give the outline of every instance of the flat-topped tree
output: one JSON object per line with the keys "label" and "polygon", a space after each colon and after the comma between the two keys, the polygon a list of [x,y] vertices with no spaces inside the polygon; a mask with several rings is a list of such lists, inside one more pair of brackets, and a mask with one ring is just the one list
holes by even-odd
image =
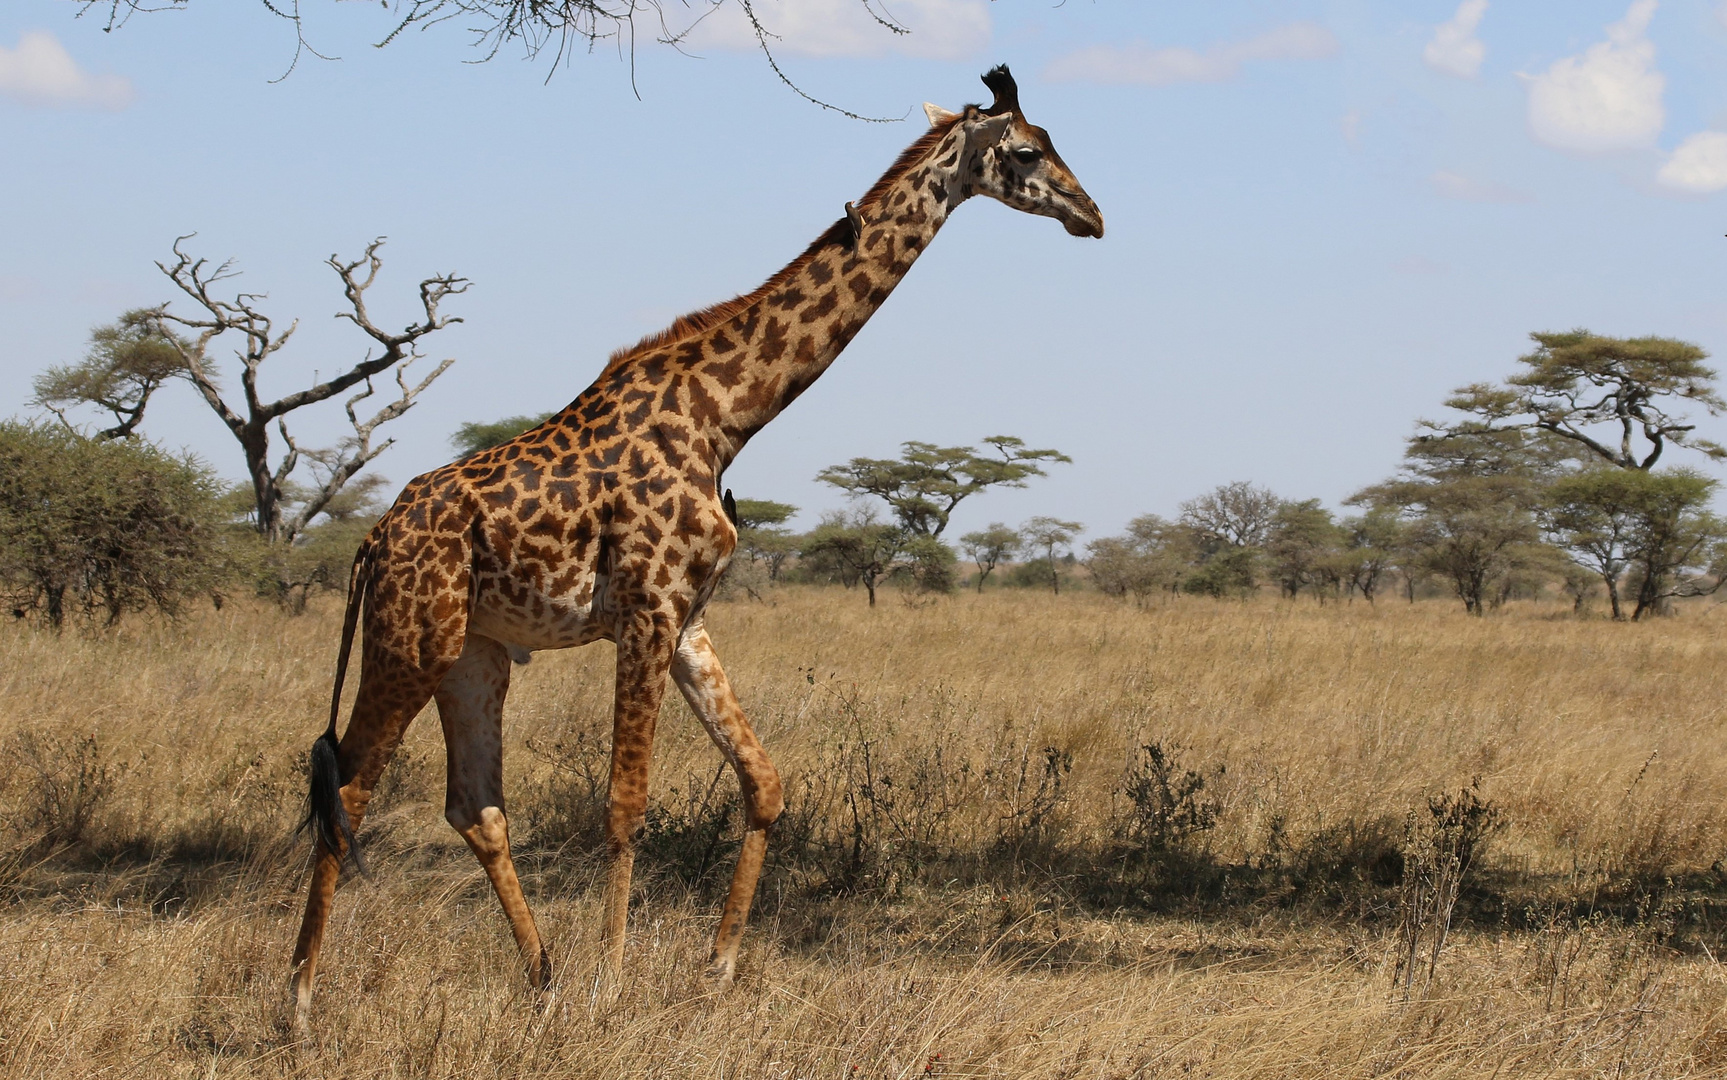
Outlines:
{"label": "flat-topped tree", "polygon": [[1501,583],[1543,561],[1536,511],[1541,507],[1543,488],[1570,462],[1563,444],[1548,431],[1519,427],[1494,429],[1472,419],[1448,426],[1422,420],[1407,445],[1399,474],[1353,494],[1345,501],[1398,519],[1398,546],[1405,550],[1404,573],[1435,573],[1449,580],[1469,614],[1483,615]]}
{"label": "flat-topped tree", "polygon": [[1059,595],[1059,570],[1058,559],[1060,555],[1069,554],[1072,543],[1085,529],[1080,522],[1062,520],[1050,516],[1040,515],[1029,519],[1020,529],[1022,547],[1028,551],[1040,553],[1049,575],[1049,581],[1055,594]]}
{"label": "flat-topped tree", "polygon": [[738,549],[753,562],[765,562],[770,582],[776,582],[785,563],[796,551],[797,539],[785,525],[799,511],[796,506],[775,501],[744,498],[735,500],[734,518],[738,533]]}
{"label": "flat-topped tree", "polygon": [[114,423],[95,431],[92,437],[103,440],[129,437],[138,431],[151,397],[170,380],[186,373],[179,346],[167,338],[150,310],[142,309],[125,312],[116,322],[93,329],[89,351],[76,363],[52,366],[33,380],[34,397],[32,403],[55,414],[67,428],[77,428],[68,414],[71,410],[87,406],[110,415]]}
{"label": "flat-topped tree", "polygon": [[959,502],[992,486],[1024,488],[1029,477],[1046,475],[1041,464],[1048,462],[1071,463],[1071,458],[1053,449],[1030,449],[1016,436],[991,436],[981,441],[994,452],[980,453],[970,446],[942,447],[919,441],[904,442],[900,459],[855,458],[846,464],[827,468],[816,477],[856,497],[867,496],[883,499],[903,528],[917,535],[939,538]]}
{"label": "flat-topped tree", "polygon": [[506,417],[493,421],[463,422],[450,438],[450,444],[460,458],[481,450],[504,443],[545,422],[552,414],[547,412],[534,415],[521,415]]}
{"label": "flat-topped tree", "polygon": [[1698,406],[1713,417],[1727,408],[1714,387],[1716,372],[1703,363],[1708,354],[1696,345],[1664,337],[1614,338],[1578,330],[1531,333],[1538,348],[1517,360],[1523,368],[1500,385],[1474,384],[1460,388],[1445,405],[1470,414],[1471,420],[1446,426],[1435,434],[1449,436],[1472,430],[1478,434],[1511,430],[1540,431],[1567,442],[1579,456],[1626,469],[1649,470],[1656,465],[1669,445],[1695,450],[1714,460],[1727,459],[1727,448],[1693,434],[1697,426],[1676,410],[1683,402]]}
{"label": "flat-topped tree", "polygon": [[1021,546],[1022,539],[1018,531],[1011,529],[1001,522],[992,522],[984,529],[963,535],[960,539],[961,548],[979,569],[975,580],[976,590],[981,593],[984,582],[997,566],[1017,553]]}

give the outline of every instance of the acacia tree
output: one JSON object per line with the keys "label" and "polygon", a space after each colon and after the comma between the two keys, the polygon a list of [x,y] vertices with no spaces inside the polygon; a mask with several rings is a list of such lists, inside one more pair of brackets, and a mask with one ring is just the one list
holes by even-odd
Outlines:
{"label": "acacia tree", "polygon": [[167,337],[147,309],[125,312],[116,323],[92,330],[90,348],[83,359],[72,365],[52,366],[33,380],[35,395],[32,403],[54,413],[68,429],[75,427],[66,413],[73,408],[87,404],[112,415],[114,423],[93,433],[95,438],[106,440],[131,436],[142,422],[149,398],[171,378],[186,374],[179,347]]}
{"label": "acacia tree", "polygon": [[551,412],[534,415],[522,415],[507,417],[494,421],[463,422],[450,438],[450,443],[459,458],[502,444],[540,425],[551,417]]}
{"label": "acacia tree", "polygon": [[1156,591],[1175,592],[1192,567],[1197,554],[1194,534],[1184,526],[1170,522],[1153,513],[1130,520],[1123,536],[1102,538],[1087,543],[1087,563],[1094,583],[1108,595],[1124,598],[1130,594],[1140,598]]}
{"label": "acacia tree", "polygon": [[905,442],[899,459],[854,458],[848,463],[824,469],[816,478],[839,488],[854,497],[872,496],[884,500],[902,527],[915,536],[940,537],[958,503],[990,487],[1025,487],[1029,477],[1045,475],[1042,462],[1071,462],[1071,458],[1053,449],[1029,449],[1019,437],[993,436],[982,440],[994,453],[979,453],[971,446],[943,447],[920,441]]}
{"label": "acacia tree", "polygon": [[[1705,510],[1719,482],[1690,470],[1673,470],[1642,475],[1634,495],[1632,529],[1627,546],[1633,570],[1637,596],[1632,621],[1661,611],[1676,597],[1710,595],[1722,587],[1727,561],[1727,523]],[[1696,570],[1708,567],[1714,580],[1706,581]]]}
{"label": "acacia tree", "polygon": [[1486,431],[1541,431],[1570,444],[1579,454],[1624,469],[1650,470],[1670,445],[1694,449],[1717,461],[1727,457],[1727,449],[1694,435],[1696,426],[1674,410],[1681,401],[1700,406],[1710,415],[1719,415],[1727,406],[1713,388],[1716,372],[1703,364],[1708,353],[1693,344],[1662,337],[1612,338],[1579,329],[1561,333],[1541,332],[1530,334],[1538,348],[1518,360],[1524,369],[1499,386],[1476,384],[1460,388],[1445,404],[1470,415],[1469,420],[1440,429],[1437,435],[1464,430],[1469,424]]}
{"label": "acacia tree", "polygon": [[1611,619],[1624,619],[1619,586],[1630,560],[1627,550],[1636,528],[1642,483],[1649,475],[1639,470],[1592,468],[1558,479],[1545,493],[1544,522],[1553,538],[1570,552],[1575,563],[1601,577],[1608,595]]}
{"label": "acacia tree", "polygon": [[[289,342],[298,322],[277,334],[270,318],[258,308],[259,294],[235,293],[231,298],[215,295],[216,286],[237,276],[231,260],[216,266],[182,251],[183,236],[174,242],[174,264],[156,264],[175,286],[200,309],[196,314],[179,315],[166,303],[142,313],[146,321],[178,354],[187,378],[240,444],[254,497],[256,530],[269,542],[292,542],[332,501],[351,478],[394,443],[393,437],[373,444],[376,429],[408,412],[418,396],[455,362],[446,358],[418,383],[410,384],[405,373],[420,356],[420,340],[460,320],[439,313],[443,299],[467,291],[467,279],[438,274],[420,282],[419,296],[424,318],[394,332],[374,324],[365,301],[381,267],[382,238],[373,241],[360,258],[346,261],[333,254],[327,262],[340,278],[350,308],[336,315],[352,323],[377,347],[341,374],[268,402],[259,394],[258,381],[262,365]],[[285,417],[295,411],[357,388],[343,403],[354,434],[334,448],[303,449],[290,434]],[[228,334],[239,335],[241,401],[235,406],[224,396],[210,352],[217,340]],[[373,377],[393,369],[400,396],[364,419],[355,408],[374,394]],[[304,460],[316,478],[290,517],[283,511],[289,481]],[[270,439],[273,424],[286,446],[285,454],[272,465]]]}
{"label": "acacia tree", "polygon": [[1326,589],[1335,590],[1341,583],[1343,572],[1341,557],[1347,534],[1336,524],[1331,513],[1322,507],[1318,499],[1282,502],[1274,514],[1266,543],[1266,552],[1273,576],[1286,596],[1294,599],[1303,588],[1310,588],[1323,600]]}
{"label": "acacia tree", "polygon": [[1027,548],[1042,552],[1054,594],[1059,595],[1058,553],[1066,553],[1079,534],[1085,530],[1080,522],[1060,520],[1049,516],[1039,515],[1028,520],[1020,530],[1022,544]]}
{"label": "acacia tree", "polygon": [[1349,502],[1400,516],[1404,523],[1404,540],[1420,567],[1448,578],[1470,614],[1481,615],[1503,590],[1498,587],[1526,568],[1544,562],[1535,512],[1540,503],[1542,486],[1561,459],[1547,437],[1517,429],[1493,430],[1476,424],[1450,431],[1425,421],[1408,443],[1401,475],[1352,495]]}
{"label": "acacia tree", "polygon": [[101,614],[110,626],[127,611],[153,608],[172,616],[189,596],[215,593],[225,573],[228,535],[220,505],[220,485],[209,469],[194,459],[173,456],[141,439],[86,438],[71,427],[0,421],[0,589],[16,617],[36,610],[57,630],[69,613]]}
{"label": "acacia tree", "polygon": [[1000,522],[993,522],[984,529],[963,535],[960,539],[961,550],[978,566],[979,573],[976,582],[976,590],[981,593],[985,579],[1003,561],[1012,557],[1020,548],[1022,541],[1019,533]]}
{"label": "acacia tree", "polygon": [[1343,520],[1340,524],[1346,536],[1345,547],[1339,558],[1343,579],[1352,592],[1358,591],[1370,604],[1374,602],[1381,579],[1392,564],[1397,552],[1404,546],[1404,530],[1395,513],[1382,508],[1377,508]]}
{"label": "acacia tree", "polygon": [[770,582],[776,582],[787,559],[796,551],[798,540],[785,525],[798,511],[796,506],[770,500],[738,499],[734,503],[738,536],[738,550],[752,562],[765,564]]}
{"label": "acacia tree", "polygon": [[836,511],[824,515],[819,525],[803,539],[799,553],[814,564],[830,563],[846,583],[862,583],[867,593],[869,607],[876,606],[877,587],[889,577],[905,568],[908,545],[914,537],[902,527],[877,520],[873,508],[865,507],[851,513]]}
{"label": "acacia tree", "polygon": [[1614,620],[1622,618],[1621,578],[1633,566],[1642,574],[1633,619],[1664,609],[1673,589],[1694,590],[1695,582],[1679,585],[1682,563],[1670,563],[1664,540],[1639,554],[1638,545],[1706,521],[1688,500],[1696,493],[1685,472],[1658,479],[1652,471],[1669,446],[1694,450],[1713,460],[1727,459],[1727,449],[1695,435],[1696,425],[1677,409],[1686,402],[1718,416],[1727,406],[1714,389],[1715,371],[1703,364],[1708,354],[1691,343],[1660,337],[1621,339],[1577,331],[1531,334],[1538,347],[1518,361],[1524,368],[1500,386],[1478,384],[1461,388],[1447,404],[1469,415],[1465,421],[1436,429],[1429,439],[1471,432],[1540,434],[1589,468],[1553,479],[1545,501],[1544,521],[1549,537],[1569,552],[1574,562],[1603,580]]}

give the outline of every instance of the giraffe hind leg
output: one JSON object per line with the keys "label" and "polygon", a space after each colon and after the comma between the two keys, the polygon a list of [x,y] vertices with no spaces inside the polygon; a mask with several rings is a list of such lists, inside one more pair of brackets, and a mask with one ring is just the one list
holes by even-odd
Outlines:
{"label": "giraffe hind leg", "polygon": [[447,762],[446,820],[467,842],[487,875],[509,921],[532,985],[543,990],[550,981],[550,962],[517,876],[510,851],[502,785],[501,715],[510,677],[511,649],[491,639],[471,635],[460,658],[441,683],[435,695],[446,744]]}
{"label": "giraffe hind leg", "polygon": [[[362,824],[373,788],[401,740],[408,724],[430,699],[447,663],[430,671],[368,649],[357,695],[346,731],[334,749],[337,806],[326,805],[321,815],[315,801],[330,798],[321,788],[331,783],[328,760],[320,760],[329,749],[327,737],[321,738],[313,750],[313,822],[315,839],[311,883],[291,965],[291,990],[294,1032],[300,1039],[308,1036],[313,980],[343,861],[353,847],[351,838]],[[325,820],[333,826],[327,831],[318,826]],[[345,817],[347,829],[339,827]]]}
{"label": "giraffe hind leg", "polygon": [[737,773],[744,802],[747,828],[709,960],[708,976],[723,984],[732,980],[743,930],[756,892],[766,850],[768,830],[783,810],[783,793],[778,773],[747,721],[704,628],[698,623],[684,633],[673,664],[671,675],[694,712]]}

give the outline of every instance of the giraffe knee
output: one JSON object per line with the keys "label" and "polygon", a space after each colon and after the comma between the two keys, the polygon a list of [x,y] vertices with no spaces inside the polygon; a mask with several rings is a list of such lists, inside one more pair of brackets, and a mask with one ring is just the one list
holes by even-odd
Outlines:
{"label": "giraffe knee", "polygon": [[508,851],[508,836],[507,819],[499,807],[491,806],[475,809],[464,803],[446,805],[445,820],[482,856],[500,855]]}
{"label": "giraffe knee", "polygon": [[783,789],[776,768],[769,762],[761,762],[748,771],[743,787],[745,796],[745,812],[748,825],[750,829],[767,829],[783,814],[784,806]]}

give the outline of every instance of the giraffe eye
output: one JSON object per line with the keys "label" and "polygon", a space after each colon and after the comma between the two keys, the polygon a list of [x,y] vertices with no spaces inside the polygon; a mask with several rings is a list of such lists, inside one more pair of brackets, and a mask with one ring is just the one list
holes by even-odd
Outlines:
{"label": "giraffe eye", "polygon": [[1024,165],[1032,164],[1042,157],[1042,152],[1034,147],[1019,147],[1012,151],[1012,156],[1017,163]]}

